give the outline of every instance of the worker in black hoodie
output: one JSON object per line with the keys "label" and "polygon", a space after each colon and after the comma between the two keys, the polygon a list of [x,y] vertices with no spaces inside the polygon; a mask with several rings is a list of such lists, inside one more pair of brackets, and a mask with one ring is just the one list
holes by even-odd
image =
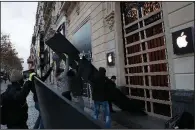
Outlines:
{"label": "worker in black hoodie", "polygon": [[104,110],[105,122],[105,127],[107,128],[111,128],[111,119],[109,105],[107,95],[108,88],[107,88],[108,86],[107,81],[106,72],[105,68],[101,67],[99,69],[98,75],[95,76],[94,81],[92,84],[93,88],[92,95],[92,97],[94,101],[94,119],[98,120],[100,108],[100,106],[102,106]]}
{"label": "worker in black hoodie", "polygon": [[35,70],[31,70],[31,73],[29,77],[29,80],[32,81],[32,88],[31,90],[34,95],[33,97],[35,104],[36,111],[37,109],[39,112],[39,114],[38,119],[37,119],[33,129],[39,129],[37,128],[44,129],[43,123],[41,119],[40,110],[37,96],[34,81],[33,83],[34,78],[33,77],[35,76],[39,78],[41,81],[45,82],[45,81],[51,73],[53,69],[54,63],[52,63],[52,65],[44,76],[40,77],[42,78],[38,77],[39,76],[33,71]]}
{"label": "worker in black hoodie", "polygon": [[11,73],[10,80],[12,84],[9,84],[8,87],[5,92],[1,94],[1,124],[6,125],[7,125],[8,129],[28,129],[28,127],[26,123],[28,118],[28,107],[27,103],[26,98],[28,95],[32,86],[31,82],[30,81],[26,81],[25,84],[23,80],[22,72],[18,70],[13,70]]}

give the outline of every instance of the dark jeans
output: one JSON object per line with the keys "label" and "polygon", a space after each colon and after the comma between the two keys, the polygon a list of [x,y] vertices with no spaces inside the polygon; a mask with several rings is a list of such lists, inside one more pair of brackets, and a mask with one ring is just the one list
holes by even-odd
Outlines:
{"label": "dark jeans", "polygon": [[67,92],[63,92],[62,95],[63,96],[69,100],[71,101],[72,100],[71,96],[71,92],[69,91],[65,91]]}
{"label": "dark jeans", "polygon": [[114,111],[112,107],[112,102],[110,101],[108,101],[110,110],[110,112],[113,112]]}
{"label": "dark jeans", "polygon": [[94,119],[97,120],[98,120],[99,115],[100,111],[100,106],[102,106],[104,111],[105,121],[105,128],[111,128],[111,117],[109,108],[109,104],[108,101],[101,102],[97,101],[94,101]]}
{"label": "dark jeans", "polygon": [[38,110],[39,111],[39,115],[36,121],[33,129],[44,129],[43,123],[41,118],[40,111],[39,105],[38,102],[35,102],[35,106],[36,110]]}

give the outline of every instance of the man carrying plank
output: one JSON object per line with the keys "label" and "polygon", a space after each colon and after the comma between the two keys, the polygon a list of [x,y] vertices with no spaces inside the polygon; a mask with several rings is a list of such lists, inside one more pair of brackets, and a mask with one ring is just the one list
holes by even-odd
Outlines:
{"label": "man carrying plank", "polygon": [[[63,96],[67,98],[67,99],[71,101],[72,100],[71,95],[70,86],[68,82],[68,78],[67,73],[69,70],[69,59],[68,55],[64,54],[64,55],[66,58],[65,64],[65,68],[64,69],[60,69],[60,65],[57,66],[56,70],[56,74],[55,74],[56,76],[57,88],[61,90],[59,91],[61,91]],[[56,63],[57,61],[56,65],[59,64],[58,62],[60,58],[55,58],[57,59],[54,59]]]}
{"label": "man carrying plank", "polygon": [[94,102],[94,119],[98,120],[99,113],[100,109],[100,106],[102,106],[104,110],[105,122],[105,127],[107,128],[111,128],[111,118],[109,106],[107,95],[107,88],[108,86],[106,78],[106,72],[105,68],[101,67],[100,66],[98,74],[95,76],[93,84],[93,90],[92,95]]}

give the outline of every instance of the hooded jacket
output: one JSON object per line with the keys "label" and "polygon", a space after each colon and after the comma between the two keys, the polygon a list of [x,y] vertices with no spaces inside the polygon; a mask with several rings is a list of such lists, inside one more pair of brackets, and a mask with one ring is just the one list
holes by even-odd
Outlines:
{"label": "hooded jacket", "polygon": [[102,101],[100,102],[105,101],[107,101],[107,83],[106,72],[105,68],[100,67],[99,70],[98,74],[95,76],[94,81],[92,87],[93,85],[92,97],[94,101]]}
{"label": "hooded jacket", "polygon": [[[11,83],[13,84],[9,84],[8,87],[5,92],[1,94],[1,106],[2,104],[1,111],[2,115],[1,116],[1,121],[3,124],[7,124],[8,128],[12,126],[18,126],[16,125],[26,124],[26,122],[28,118],[28,106],[26,101],[26,97],[27,97],[30,91],[32,85],[30,81],[26,81],[23,86],[17,81],[13,82]],[[14,81],[13,79],[12,81]]]}

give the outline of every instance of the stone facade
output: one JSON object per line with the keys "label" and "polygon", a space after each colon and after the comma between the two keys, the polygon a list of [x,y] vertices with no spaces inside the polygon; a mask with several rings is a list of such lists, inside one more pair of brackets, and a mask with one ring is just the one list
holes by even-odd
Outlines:
{"label": "stone facade", "polygon": [[194,53],[190,54],[183,55],[179,56],[174,54],[173,51],[172,40],[171,33],[189,27],[193,27],[194,29],[194,2],[166,2],[164,3],[165,11],[165,27],[167,31],[167,45],[168,55],[170,62],[170,66],[171,70],[170,71],[172,79],[170,80],[173,82],[171,86],[172,86],[173,89],[177,89],[194,90]]}
{"label": "stone facade", "polygon": [[[183,111],[187,111],[195,115],[194,112],[194,108],[195,102],[194,98],[195,96],[194,91],[195,87],[194,80],[195,73],[194,64],[194,60],[195,58],[194,53],[187,54],[178,56],[173,53],[172,38],[172,33],[189,27],[195,28],[194,23],[195,22],[194,15],[194,6],[195,6],[194,2],[164,2],[163,6],[164,10],[165,21],[164,19],[165,24],[166,36],[168,54],[168,58],[170,70],[170,79],[172,91],[171,92],[172,107],[173,115],[175,115],[182,112]],[[193,43],[195,43],[195,39],[193,39]]]}

